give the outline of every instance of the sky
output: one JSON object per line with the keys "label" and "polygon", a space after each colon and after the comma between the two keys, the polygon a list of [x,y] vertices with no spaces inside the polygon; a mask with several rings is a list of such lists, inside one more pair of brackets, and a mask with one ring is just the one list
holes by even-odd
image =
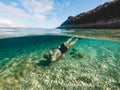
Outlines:
{"label": "sky", "polygon": [[81,13],[86,12],[97,7],[97,6],[106,3],[104,2],[109,2],[113,0],[0,0],[0,27],[18,27],[35,28],[55,28],[59,26],[70,16],[74,16]]}

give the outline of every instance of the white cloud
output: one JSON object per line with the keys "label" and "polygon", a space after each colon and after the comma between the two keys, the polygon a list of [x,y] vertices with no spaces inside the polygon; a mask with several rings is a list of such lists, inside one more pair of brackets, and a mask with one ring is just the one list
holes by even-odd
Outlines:
{"label": "white cloud", "polygon": [[[5,18],[9,20],[10,22],[11,19],[12,21],[12,23],[13,21],[15,26],[15,22],[18,23],[24,24],[29,27],[29,26],[31,27],[35,27],[36,23],[38,27],[39,23],[43,22],[44,20],[44,23],[47,19],[46,18],[46,14],[52,10],[53,8],[53,0],[19,0],[22,2],[15,3],[17,2],[13,2],[9,5],[4,4],[0,2],[0,18]],[[9,21],[9,24],[7,21],[8,24],[7,25],[14,26],[13,25],[13,22],[12,25]],[[19,3],[22,8],[17,7],[18,5]],[[5,23],[4,25],[6,26],[6,24]],[[3,25],[2,22],[1,25]],[[6,20],[5,21],[6,23]]]}
{"label": "white cloud", "polygon": [[12,2],[11,5],[16,6],[18,6],[18,3],[14,2]]}
{"label": "white cloud", "polygon": [[[41,20],[45,19],[45,16],[41,14],[34,13],[34,15],[29,15],[31,14],[26,13],[24,9],[18,8],[16,6],[16,8],[12,6],[2,4],[1,2],[0,5],[0,13],[8,16],[9,17],[13,17],[17,19],[21,18],[22,19],[27,20],[25,19],[30,20],[39,20],[37,19]],[[32,7],[32,6],[31,5],[31,7]]]}
{"label": "white cloud", "polygon": [[24,6],[24,7],[29,13],[34,14],[39,14],[37,15],[41,14],[39,15],[44,14],[45,14],[51,10],[53,9],[53,0],[23,0],[23,2],[22,2]]}
{"label": "white cloud", "polygon": [[0,27],[25,27],[23,26],[25,25],[19,24],[14,23],[7,19],[0,19]]}

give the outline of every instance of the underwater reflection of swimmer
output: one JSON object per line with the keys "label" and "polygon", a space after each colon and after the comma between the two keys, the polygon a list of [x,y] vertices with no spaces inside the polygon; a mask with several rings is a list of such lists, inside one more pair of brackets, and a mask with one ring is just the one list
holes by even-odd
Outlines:
{"label": "underwater reflection of swimmer", "polygon": [[50,59],[50,62],[54,62],[58,61],[63,57],[65,52],[79,40],[77,39],[81,39],[79,38],[75,38],[74,42],[73,40],[72,42],[73,38],[73,37],[69,39],[64,43],[57,47],[52,49],[53,50],[48,51],[50,52],[46,54],[44,54],[44,58],[48,60],[49,61]]}

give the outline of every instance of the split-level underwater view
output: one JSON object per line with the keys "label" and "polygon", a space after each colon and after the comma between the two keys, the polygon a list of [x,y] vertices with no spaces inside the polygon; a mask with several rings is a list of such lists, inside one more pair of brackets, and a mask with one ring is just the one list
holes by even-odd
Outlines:
{"label": "split-level underwater view", "polygon": [[120,0],[0,0],[0,90],[120,90]]}
{"label": "split-level underwater view", "polygon": [[[83,38],[79,39],[75,45],[74,45],[66,52],[64,57],[62,58],[57,62],[50,63],[43,58],[43,55],[50,50],[55,47],[58,46],[66,41],[66,40],[75,35],[70,35],[65,32],[53,33],[49,34],[52,31],[46,30],[46,34],[44,31],[44,33],[40,35],[36,33],[38,35],[31,35],[27,36],[27,34],[24,36],[20,35],[20,31],[18,36],[10,37],[6,36],[7,38],[1,36],[0,43],[0,90],[119,90],[120,86],[120,42],[113,41],[109,40],[102,40],[87,38]],[[81,37],[78,34],[77,37]]]}

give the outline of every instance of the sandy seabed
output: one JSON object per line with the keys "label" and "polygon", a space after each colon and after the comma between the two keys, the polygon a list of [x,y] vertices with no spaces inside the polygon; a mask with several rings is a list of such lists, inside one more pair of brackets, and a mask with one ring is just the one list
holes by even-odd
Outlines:
{"label": "sandy seabed", "polygon": [[67,40],[70,37],[64,36],[50,36],[44,35],[46,36],[32,36],[20,38],[2,39],[0,41],[0,90],[119,90],[120,88],[120,43],[111,41],[103,40],[84,39],[80,39],[77,43],[66,52],[65,57],[62,58],[59,62],[48,64],[48,62],[43,58],[43,54],[47,52],[53,47],[57,46]]}

